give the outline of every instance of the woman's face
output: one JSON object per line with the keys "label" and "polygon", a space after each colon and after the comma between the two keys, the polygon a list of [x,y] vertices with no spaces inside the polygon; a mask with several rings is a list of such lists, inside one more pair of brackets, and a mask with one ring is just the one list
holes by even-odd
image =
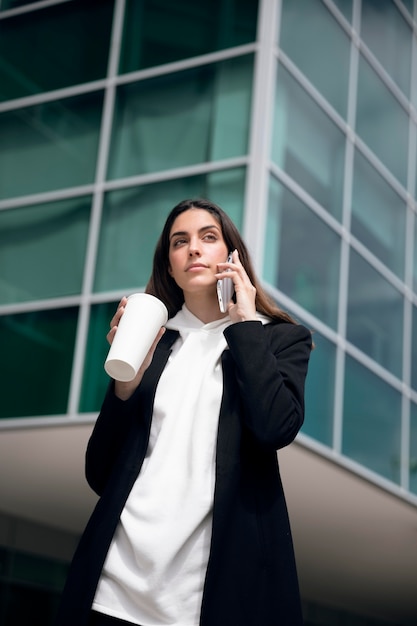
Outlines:
{"label": "woman's face", "polygon": [[183,290],[184,294],[202,291],[209,291],[215,293],[216,279],[215,275],[218,271],[217,265],[227,260],[228,252],[219,223],[213,214],[203,209],[193,208],[180,214],[175,220],[171,229],[169,247],[169,272],[179,287]]}

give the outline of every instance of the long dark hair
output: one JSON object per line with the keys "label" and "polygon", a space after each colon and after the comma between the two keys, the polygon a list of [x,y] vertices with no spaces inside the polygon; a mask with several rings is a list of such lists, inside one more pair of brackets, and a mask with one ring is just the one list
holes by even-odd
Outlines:
{"label": "long dark hair", "polygon": [[294,319],[287,313],[279,308],[272,299],[265,291],[259,282],[255,274],[248,250],[237,228],[229,217],[219,206],[205,199],[187,199],[176,205],[169,214],[155,249],[152,273],[146,288],[146,292],[157,297],[164,302],[168,309],[169,317],[174,316],[182,306],[184,302],[183,292],[171,276],[168,270],[169,266],[169,238],[174,221],[181,213],[194,208],[206,210],[213,215],[220,226],[226,246],[231,251],[238,250],[240,260],[245,269],[250,280],[256,289],[255,305],[258,312],[267,316],[274,320],[296,323]]}

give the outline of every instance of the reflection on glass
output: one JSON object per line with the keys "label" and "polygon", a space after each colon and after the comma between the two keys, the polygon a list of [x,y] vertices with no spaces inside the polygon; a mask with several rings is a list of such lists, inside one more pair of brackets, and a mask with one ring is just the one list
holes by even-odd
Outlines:
{"label": "reflection on glass", "polygon": [[300,305],[334,328],[337,322],[337,310],[339,275],[340,237],[284,186],[273,178],[271,179],[265,243],[265,251],[263,277],[269,283],[276,286]]}
{"label": "reflection on glass", "polygon": [[397,376],[401,377],[402,367],[403,311],[403,299],[400,293],[355,251],[351,248],[350,258],[347,318],[347,339],[380,364]]}
{"label": "reflection on glass", "polygon": [[97,263],[97,270],[94,287],[95,291],[103,291],[119,289],[129,290],[145,286],[150,275],[154,248],[168,213],[177,203],[186,198],[197,197],[207,197],[221,205],[239,228],[242,219],[245,169],[236,169],[181,179],[171,180],[166,182],[110,192],[105,197]]}
{"label": "reflection on glass", "polygon": [[361,0],[361,37],[394,81],[408,98],[410,93],[410,75],[412,47],[412,30],[399,9],[394,2],[375,2],[375,0]]}
{"label": "reflection on glass", "polygon": [[279,43],[283,50],[342,117],[346,118],[347,110],[350,48],[349,38],[323,3],[319,0],[285,0],[282,4],[281,30]]}
{"label": "reflection on glass", "polygon": [[86,353],[85,357],[82,387],[79,410],[82,412],[94,412],[99,411],[108,385],[110,380],[104,369],[104,363],[109,349],[109,345],[106,340],[106,335],[109,329],[109,323],[113,316],[117,308],[118,300],[114,302],[105,303],[92,306],[90,314],[90,319]]}
{"label": "reflection on glass", "polygon": [[292,77],[282,65],[278,71],[273,137],[272,160],[284,170],[333,216],[340,219],[342,208],[345,138],[343,134],[324,112]]}
{"label": "reflection on glass", "polygon": [[400,479],[401,412],[401,394],[379,378],[352,358],[347,355],[346,362],[343,419],[343,435],[342,452],[359,463],[393,482],[399,483]]}
{"label": "reflection on glass", "polygon": [[[57,310],[37,311],[19,314],[0,316],[0,338],[2,349],[2,359],[0,359],[0,378],[2,382],[2,400],[0,404],[0,418],[66,414],[78,311],[78,308],[64,308]],[[23,386],[20,392],[16,393],[16,381],[24,380]]]}
{"label": "reflection on glass", "polygon": [[77,198],[9,210],[0,211],[0,304],[6,304],[76,294],[81,292],[91,203],[91,197]]}
{"label": "reflection on glass", "polygon": [[127,0],[126,7],[120,66],[120,72],[124,73],[208,53],[227,48],[256,41],[256,32],[258,0],[221,0],[214,2],[210,0],[177,0],[173,2],[169,0]]}
{"label": "reflection on glass", "polygon": [[359,65],[357,104],[356,131],[361,138],[399,181],[402,185],[406,187],[407,177],[408,136],[409,131],[407,114],[391,92],[361,55]]}
{"label": "reflection on glass", "polygon": [[417,494],[417,405],[411,402],[410,425],[410,446],[409,483],[410,492],[411,491]]}
{"label": "reflection on glass", "polygon": [[0,198],[6,198],[90,183],[94,180],[103,95],[100,91],[89,94],[38,105],[0,114]]}
{"label": "reflection on glass", "polygon": [[305,421],[301,431],[328,446],[332,447],[334,404],[335,376],[335,357],[336,353],[335,346],[321,335],[314,333],[313,338],[315,346],[310,358],[309,371],[306,381],[305,398]]}
{"label": "reflection on glass", "polygon": [[[107,70],[107,62],[113,11],[113,0],[78,0],[70,2],[61,2],[54,6],[45,7],[31,12],[27,12],[0,21],[0,100],[12,99],[104,78]],[[10,2],[7,4],[15,6],[22,3]],[[4,0],[0,3],[3,9]]]}
{"label": "reflection on glass", "polygon": [[374,254],[402,279],[404,275],[406,204],[388,183],[377,172],[358,150],[355,154],[352,196],[352,233]]}
{"label": "reflection on glass", "polygon": [[219,63],[118,87],[112,145],[110,153],[109,178],[123,177],[244,155],[247,151],[247,145],[251,94],[252,54]]}

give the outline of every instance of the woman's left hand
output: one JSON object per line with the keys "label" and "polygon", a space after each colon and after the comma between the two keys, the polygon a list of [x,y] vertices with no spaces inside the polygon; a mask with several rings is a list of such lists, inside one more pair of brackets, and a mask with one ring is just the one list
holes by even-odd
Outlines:
{"label": "woman's left hand", "polygon": [[216,275],[216,279],[230,278],[233,280],[236,299],[236,303],[230,301],[228,308],[228,312],[233,322],[237,322],[253,320],[257,320],[255,301],[256,293],[256,289],[250,280],[239,258],[238,250],[235,250],[232,254],[232,263],[218,263],[218,269],[220,270]]}

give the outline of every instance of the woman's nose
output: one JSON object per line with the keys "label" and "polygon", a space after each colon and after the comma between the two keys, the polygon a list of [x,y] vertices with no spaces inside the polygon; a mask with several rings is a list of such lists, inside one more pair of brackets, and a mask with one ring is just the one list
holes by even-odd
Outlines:
{"label": "woman's nose", "polygon": [[191,242],[189,248],[189,256],[200,256],[201,252],[197,242]]}

